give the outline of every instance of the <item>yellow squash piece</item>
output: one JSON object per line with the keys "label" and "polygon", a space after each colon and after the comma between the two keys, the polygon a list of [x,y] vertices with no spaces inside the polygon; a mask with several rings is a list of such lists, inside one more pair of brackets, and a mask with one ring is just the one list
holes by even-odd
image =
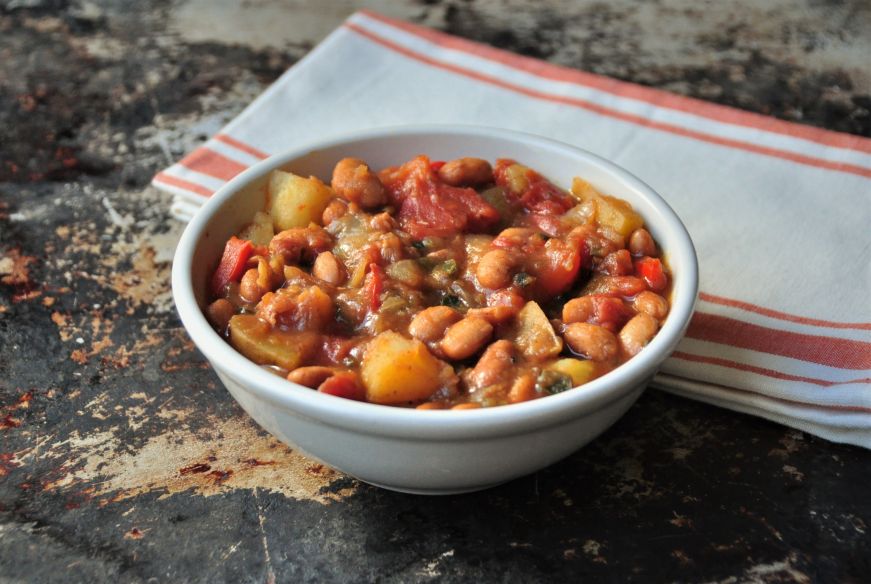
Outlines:
{"label": "yellow squash piece", "polygon": [[442,385],[447,364],[434,357],[422,342],[406,338],[395,332],[387,331],[379,334],[368,344],[361,366],[361,375],[366,391],[366,401],[382,404],[395,404],[418,401],[428,398]]}
{"label": "yellow squash piece", "polygon": [[312,223],[321,224],[323,212],[330,200],[334,195],[331,189],[316,177],[305,178],[291,173],[276,170],[271,173],[268,187],[270,199],[270,206],[269,210],[276,232],[297,227],[305,227]]}
{"label": "yellow squash piece", "polygon": [[572,380],[573,387],[577,387],[590,381],[598,376],[596,363],[592,361],[588,361],[572,358],[564,358],[556,361],[546,368],[569,376]]}
{"label": "yellow squash piece", "polygon": [[229,322],[230,342],[237,350],[250,360],[263,365],[276,365],[291,371],[303,364],[316,348],[319,336],[310,332],[291,332],[274,329],[267,323],[254,315],[234,315]]}
{"label": "yellow squash piece", "polygon": [[625,238],[629,236],[632,232],[644,225],[643,219],[632,207],[628,202],[610,196],[599,194],[588,182],[576,177],[573,181],[571,190],[572,194],[582,201],[594,201],[596,206],[595,217],[599,224],[609,227]]}
{"label": "yellow squash piece", "polygon": [[548,318],[536,302],[530,301],[519,311],[517,318],[517,326],[514,338],[514,342],[526,359],[541,360],[554,357],[559,354],[562,349],[562,339],[555,332]]}

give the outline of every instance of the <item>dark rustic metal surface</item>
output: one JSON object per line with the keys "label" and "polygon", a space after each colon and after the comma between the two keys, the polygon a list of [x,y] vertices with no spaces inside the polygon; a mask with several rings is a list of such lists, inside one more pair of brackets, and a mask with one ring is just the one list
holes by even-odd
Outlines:
{"label": "dark rustic metal surface", "polygon": [[[263,23],[227,44],[220,27],[240,29],[231,2],[73,2],[62,0],[0,0],[0,581],[68,582],[73,581],[350,581],[577,581],[860,582],[871,575],[871,452],[828,442],[764,421],[650,391],[611,430],[586,448],[547,470],[482,493],[442,498],[407,496],[369,487],[309,461],[267,436],[236,406],[181,329],[169,295],[169,260],[181,227],[167,216],[168,197],[146,186],[152,174],[214,132],[351,10],[350,3],[247,2],[244,17]],[[871,76],[867,64],[871,18],[867,2],[796,0],[700,7],[690,2],[436,1],[368,4],[386,12],[532,56],[832,129],[871,136]]]}

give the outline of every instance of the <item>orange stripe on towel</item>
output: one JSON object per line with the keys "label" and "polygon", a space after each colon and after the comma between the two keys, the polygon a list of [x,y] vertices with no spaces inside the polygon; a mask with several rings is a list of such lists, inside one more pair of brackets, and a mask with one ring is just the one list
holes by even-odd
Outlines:
{"label": "orange stripe on towel", "polygon": [[344,25],[351,30],[372,41],[405,56],[423,63],[533,98],[576,107],[626,122],[710,143],[779,158],[806,165],[871,178],[871,169],[852,164],[831,161],[732,139],[715,136],[694,130],[689,130],[677,125],[654,121],[640,116],[619,111],[578,98],[551,94],[517,85],[452,64],[444,63],[386,39],[351,22]]}
{"label": "orange stripe on towel", "polygon": [[871,343],[832,337],[804,334],[768,328],[734,319],[702,312],[696,312],[691,321],[686,334],[690,338],[797,359],[837,368],[861,370],[871,369]]}
{"label": "orange stripe on towel", "polygon": [[224,156],[203,146],[197,149],[180,161],[179,164],[187,168],[210,176],[224,181],[228,181],[240,173],[248,168],[246,165],[239,163]]}

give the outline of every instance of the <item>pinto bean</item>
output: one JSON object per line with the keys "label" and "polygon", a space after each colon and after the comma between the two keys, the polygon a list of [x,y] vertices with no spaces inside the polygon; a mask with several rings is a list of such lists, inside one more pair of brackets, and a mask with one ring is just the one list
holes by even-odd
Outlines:
{"label": "pinto bean", "polygon": [[424,342],[435,342],[442,339],[447,329],[463,317],[460,313],[452,308],[445,306],[434,306],[425,309],[416,314],[409,325],[409,333],[413,337]]}
{"label": "pinto bean", "polygon": [[348,210],[348,204],[339,199],[335,199],[329,203],[325,209],[322,216],[322,222],[323,226],[328,226],[332,221],[345,215]]}
{"label": "pinto bean", "polygon": [[285,262],[289,264],[298,263],[301,259],[314,260],[318,253],[331,249],[333,245],[332,236],[325,230],[319,226],[311,225],[305,228],[293,228],[282,231],[277,234],[270,240],[268,248],[271,255],[282,257]]}
{"label": "pinto bean", "polygon": [[669,305],[667,300],[660,295],[650,291],[643,291],[636,296],[633,302],[633,306],[638,312],[647,314],[660,321],[665,318],[669,311]]}
{"label": "pinto bean", "polygon": [[526,373],[517,378],[512,385],[508,393],[508,401],[511,403],[517,403],[530,400],[536,398],[535,383],[535,377],[530,373]]}
{"label": "pinto bean", "polygon": [[468,316],[476,316],[480,317],[494,325],[504,324],[514,318],[518,314],[519,310],[515,306],[499,305],[470,309],[467,313]]}
{"label": "pinto bean", "polygon": [[634,273],[634,268],[630,252],[626,248],[609,253],[598,266],[598,270],[613,276],[624,276]]}
{"label": "pinto bean", "polygon": [[539,235],[539,231],[528,227],[510,227],[501,231],[493,242],[493,246],[501,248],[506,248],[519,247],[526,243],[532,238]]}
{"label": "pinto bean", "polygon": [[266,291],[258,283],[259,273],[257,268],[250,268],[245,273],[240,281],[239,294],[245,300],[251,302],[259,302]]}
{"label": "pinto bean", "polygon": [[206,314],[208,319],[217,330],[224,331],[227,327],[229,322],[235,311],[233,304],[228,299],[220,298],[213,302],[207,307]]}
{"label": "pinto bean", "polygon": [[464,318],[449,327],[446,331],[440,345],[442,352],[450,359],[458,360],[467,358],[478,352],[488,341],[494,330],[491,324],[482,318],[473,316]]}
{"label": "pinto bean", "polygon": [[397,226],[396,220],[387,212],[383,212],[372,216],[369,222],[371,228],[384,233],[389,232]]}
{"label": "pinto bean", "polygon": [[639,228],[632,232],[629,241],[629,250],[633,256],[644,256],[657,257],[657,252],[655,243],[649,232],[643,228]]}
{"label": "pinto bean", "polygon": [[511,284],[512,274],[516,261],[514,255],[503,249],[493,249],[484,254],[480,260],[477,267],[476,272],[477,279],[481,286],[491,289],[505,288]]}
{"label": "pinto bean", "polygon": [[365,208],[372,208],[384,205],[387,201],[385,190],[379,178],[368,166],[364,161],[354,158],[346,158],[339,161],[334,168],[331,185],[336,194]]}
{"label": "pinto bean", "polygon": [[582,296],[569,301],[563,306],[562,319],[564,323],[569,324],[579,322],[587,322],[595,315],[595,307],[593,299],[588,296]]}
{"label": "pinto bean", "polygon": [[650,341],[655,335],[658,329],[658,321],[650,315],[642,312],[633,317],[623,328],[619,334],[620,345],[627,354],[633,356],[640,352]]}
{"label": "pinto bean", "polygon": [[288,380],[313,389],[317,388],[327,379],[331,377],[336,373],[333,368],[322,366],[306,366],[295,369],[286,376]]}
{"label": "pinto bean", "polygon": [[338,371],[336,374],[328,378],[317,387],[318,392],[353,400],[360,401],[365,401],[366,391],[360,379],[356,373],[349,371]]}
{"label": "pinto bean", "polygon": [[627,297],[634,296],[647,289],[647,283],[641,278],[633,276],[619,276],[597,275],[588,284],[585,289],[585,293],[592,295],[622,296]]}
{"label": "pinto bean", "polygon": [[481,405],[475,402],[464,402],[466,403],[457,404],[450,409],[455,410],[464,410],[477,409],[481,408]]}
{"label": "pinto bean", "polygon": [[453,160],[446,163],[439,169],[438,173],[441,180],[450,185],[455,186],[475,186],[488,183],[493,181],[493,172],[490,163],[485,160],[477,158],[466,157]]}
{"label": "pinto bean", "polygon": [[396,262],[402,258],[404,254],[404,247],[402,241],[395,233],[389,232],[381,235],[377,244],[379,249],[379,253],[384,262],[389,264]]}
{"label": "pinto bean", "polygon": [[566,326],[563,336],[570,347],[576,353],[594,361],[608,361],[616,357],[619,351],[619,344],[615,335],[603,327],[587,323],[573,323]]}
{"label": "pinto bean", "polygon": [[514,363],[516,351],[513,342],[506,340],[498,340],[490,345],[479,358],[478,362],[468,375],[470,386],[481,388],[495,384],[509,373]]}
{"label": "pinto bean", "polygon": [[497,307],[504,306],[512,309],[517,312],[522,309],[526,302],[525,298],[515,290],[511,288],[504,288],[494,291],[487,299],[487,303],[489,307]]}
{"label": "pinto bean", "polygon": [[345,271],[340,262],[332,252],[326,251],[318,255],[312,267],[312,275],[332,285],[339,285],[344,279],[345,275]]}

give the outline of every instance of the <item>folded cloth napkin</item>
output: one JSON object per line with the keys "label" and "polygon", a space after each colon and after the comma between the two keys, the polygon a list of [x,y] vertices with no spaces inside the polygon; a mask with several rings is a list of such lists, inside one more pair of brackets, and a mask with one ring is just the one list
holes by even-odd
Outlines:
{"label": "folded cloth napkin", "polygon": [[594,152],[630,170],[657,190],[683,219],[697,246],[701,272],[700,301],[686,337],[655,379],[655,386],[685,396],[774,420],[830,440],[871,446],[871,140],[798,125],[541,62],[363,11],[350,18],[207,143],[155,177],[153,185],[175,194],[173,214],[187,220],[204,200],[236,174],[269,155],[330,135],[373,127],[415,123],[463,123],[504,127],[551,137]]}

